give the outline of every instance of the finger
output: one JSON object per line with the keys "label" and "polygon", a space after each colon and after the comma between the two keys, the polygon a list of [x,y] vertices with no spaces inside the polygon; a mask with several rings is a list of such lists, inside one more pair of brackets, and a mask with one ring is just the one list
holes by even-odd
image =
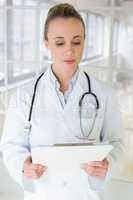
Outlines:
{"label": "finger", "polygon": [[97,176],[102,177],[106,175],[106,170],[103,168],[97,168],[96,170],[95,168],[94,175],[95,176]]}
{"label": "finger", "polygon": [[103,168],[97,167],[87,166],[89,167],[85,169],[86,173],[92,176],[98,176],[102,177],[106,175],[107,171],[107,170]]}
{"label": "finger", "polygon": [[105,174],[104,171],[106,172],[106,169],[99,167],[95,166],[91,166],[87,164],[86,165],[85,163],[81,165],[81,167],[88,175],[97,176],[98,174],[98,177],[101,173],[101,175]]}
{"label": "finger", "polygon": [[40,177],[34,172],[29,172],[31,173],[27,173],[25,176],[29,179],[36,179]]}
{"label": "finger", "polygon": [[89,175],[92,175],[94,173],[95,167],[96,166],[90,166],[86,163],[83,163],[80,165],[83,170]]}
{"label": "finger", "polygon": [[91,161],[93,162],[88,162],[89,167],[90,166],[94,166],[101,167],[103,166],[103,161]]}
{"label": "finger", "polygon": [[35,164],[34,163],[33,170],[38,171],[44,171],[46,168],[47,167],[39,164]]}
{"label": "finger", "polygon": [[92,175],[92,177],[95,173],[96,167],[94,166],[87,166],[84,168],[85,172],[89,175]]}
{"label": "finger", "polygon": [[101,161],[98,161],[88,162],[88,165],[91,166],[101,167],[107,169],[108,167],[108,162],[105,160]]}
{"label": "finger", "polygon": [[36,172],[37,175],[39,176],[43,175],[43,174],[46,170],[46,168],[40,168],[42,169],[38,169]]}
{"label": "finger", "polygon": [[33,168],[31,168],[25,172],[25,176],[29,178],[36,179],[40,177],[44,172],[45,170],[46,172],[47,167],[45,166],[40,165],[36,164],[35,164],[31,167]]}
{"label": "finger", "polygon": [[40,178],[40,176],[44,173],[41,171],[36,171],[36,170],[31,173],[32,178],[36,179]]}
{"label": "finger", "polygon": [[88,166],[88,164],[86,163],[81,163],[80,166],[81,169],[86,169]]}
{"label": "finger", "polygon": [[44,170],[45,172],[47,167],[45,166],[37,165],[39,166],[35,166],[34,170],[37,175],[40,176],[44,173]]}

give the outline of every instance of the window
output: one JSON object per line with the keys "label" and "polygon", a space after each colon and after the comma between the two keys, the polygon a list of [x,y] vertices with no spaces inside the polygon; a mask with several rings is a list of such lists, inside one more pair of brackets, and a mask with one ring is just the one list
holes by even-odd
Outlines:
{"label": "window", "polygon": [[5,0],[0,0],[0,6],[3,6],[5,4]]}
{"label": "window", "polygon": [[11,83],[15,81],[17,77],[23,76],[31,72],[34,72],[35,70],[36,52],[36,46],[37,42],[36,31],[37,33],[36,24],[37,24],[36,19],[36,12],[35,10],[21,9],[10,9],[8,10],[7,11],[7,22],[8,26],[7,27],[7,43],[8,47],[7,52],[8,70],[9,76],[9,83]]}
{"label": "window", "polygon": [[88,58],[92,58],[94,57],[101,56],[103,52],[103,45],[104,29],[104,18],[102,16],[93,14],[88,14],[88,24],[87,29],[88,27],[87,45]]}
{"label": "window", "polygon": [[[40,47],[40,43],[42,44],[42,41],[40,42],[40,31],[41,17],[40,17],[42,9],[41,7],[37,7],[37,2],[30,0],[9,0],[2,2],[6,2],[5,7],[0,7],[0,31],[1,29],[0,38],[0,86],[4,85],[4,82],[7,85],[21,81],[26,80],[24,79],[32,78],[35,73],[40,70],[41,52]],[[45,14],[45,4],[43,6],[43,13]],[[0,1],[0,6],[3,5]],[[48,4],[46,4],[46,7],[48,7]],[[5,71],[7,72],[5,75]],[[44,24],[44,19],[43,22]],[[45,59],[46,61],[46,56]],[[5,78],[5,82],[4,81]]]}
{"label": "window", "polygon": [[113,52],[117,52],[118,48],[118,42],[119,28],[119,22],[115,20],[114,24],[113,35],[113,49],[112,47]]}
{"label": "window", "polygon": [[4,20],[4,14],[3,10],[0,10],[0,84],[1,86],[4,82],[4,63],[5,51],[4,36],[4,23],[3,18]]}
{"label": "window", "polygon": [[103,51],[103,43],[104,39],[103,41],[104,37],[104,21],[103,17],[99,16],[97,16],[97,37],[96,35],[97,41],[97,48],[96,49],[97,55],[102,55]]}
{"label": "window", "polygon": [[4,25],[3,21],[4,15],[3,11],[0,10],[0,31],[1,29],[0,34],[0,61],[4,59]]}
{"label": "window", "polygon": [[44,41],[44,27],[47,14],[48,10],[48,8],[47,8],[44,10],[45,9],[41,10],[41,12],[40,19],[41,17],[40,24],[40,39],[41,37],[40,44],[40,52],[41,50],[40,54],[42,62],[44,62],[46,60],[51,60],[51,56],[48,51],[44,44],[43,39]]}
{"label": "window", "polygon": [[[85,34],[87,38],[87,13],[86,12],[82,12],[80,13],[83,19],[85,26],[85,32],[86,30]],[[86,46],[87,48],[86,38],[85,39],[85,46],[82,58],[82,60],[85,60],[87,55],[87,50]]]}

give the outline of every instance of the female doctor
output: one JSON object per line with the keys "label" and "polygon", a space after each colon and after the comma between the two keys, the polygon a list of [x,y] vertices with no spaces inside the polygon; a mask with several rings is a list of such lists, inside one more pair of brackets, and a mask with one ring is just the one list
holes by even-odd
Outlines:
{"label": "female doctor", "polygon": [[[97,199],[95,189],[106,180],[112,173],[115,165],[121,156],[123,151],[122,134],[123,130],[122,127],[121,118],[114,90],[108,86],[95,79],[79,69],[78,66],[82,56],[84,46],[85,34],[85,26],[82,18],[72,5],[66,4],[58,4],[50,9],[47,16],[44,33],[44,42],[51,54],[52,58],[52,65],[43,73],[28,87],[20,89],[17,93],[12,96],[7,113],[1,144],[2,151],[5,164],[12,178],[23,187],[25,191],[25,199],[42,199],[36,196],[37,192],[32,183],[39,182],[42,176],[47,176],[43,184],[44,199],[47,200],[59,199],[64,200],[89,200]],[[80,167],[81,171],[87,178],[80,176],[69,175],[48,181],[48,174],[49,166],[44,166],[40,164],[33,164],[32,160],[31,149],[38,146],[51,145],[61,143],[87,143],[91,141],[95,143],[106,142],[113,145],[113,149],[103,161],[99,162],[95,162],[81,163]]]}

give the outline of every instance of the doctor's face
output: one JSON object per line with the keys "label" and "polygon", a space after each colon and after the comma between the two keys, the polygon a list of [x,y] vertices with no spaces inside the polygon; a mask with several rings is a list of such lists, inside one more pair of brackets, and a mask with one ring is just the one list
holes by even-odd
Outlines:
{"label": "doctor's face", "polygon": [[65,67],[66,69],[75,71],[81,59],[83,51],[84,43],[84,29],[82,23],[77,19],[73,18],[69,18],[67,19],[59,17],[60,18],[53,19],[49,24],[47,36],[47,40],[45,40],[45,44],[46,46],[49,50],[51,54],[53,62],[53,66],[56,67]]}

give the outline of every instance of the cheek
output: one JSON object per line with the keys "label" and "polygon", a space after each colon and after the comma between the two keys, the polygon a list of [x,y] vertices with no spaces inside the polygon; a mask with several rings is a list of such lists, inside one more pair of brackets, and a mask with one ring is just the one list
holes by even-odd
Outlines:
{"label": "cheek", "polygon": [[58,60],[56,59],[60,58],[61,54],[62,51],[61,51],[58,49],[53,48],[51,51],[51,55],[54,60]]}
{"label": "cheek", "polygon": [[77,48],[77,57],[80,59],[82,56],[83,52],[83,48],[79,48],[78,50]]}

